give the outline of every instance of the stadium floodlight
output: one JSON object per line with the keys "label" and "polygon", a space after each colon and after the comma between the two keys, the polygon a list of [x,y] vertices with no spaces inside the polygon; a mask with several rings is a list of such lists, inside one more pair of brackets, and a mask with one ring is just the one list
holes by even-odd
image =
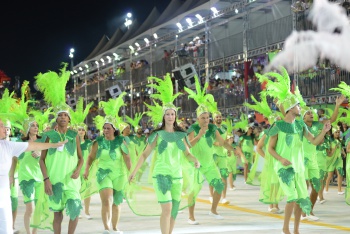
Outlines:
{"label": "stadium floodlight", "polygon": [[211,7],[211,11],[213,12],[213,16],[216,17],[219,15],[219,11],[215,8],[217,7]]}
{"label": "stadium floodlight", "polygon": [[177,27],[178,27],[180,32],[183,31],[183,27],[182,27],[181,23],[177,22],[179,23],[176,23]]}
{"label": "stadium floodlight", "polygon": [[155,33],[154,32],[153,37],[156,39],[158,39],[158,35]]}
{"label": "stadium floodlight", "polygon": [[83,70],[82,67],[79,67],[79,70],[82,71]]}
{"label": "stadium floodlight", "polygon": [[195,15],[198,20],[198,24],[200,24],[204,22],[204,21],[203,17],[199,14],[197,14]]}
{"label": "stadium floodlight", "polygon": [[239,11],[236,7],[235,12],[236,14],[240,12]]}
{"label": "stadium floodlight", "polygon": [[89,68],[88,64],[85,64],[85,67],[88,69]]}
{"label": "stadium floodlight", "polygon": [[104,59],[102,58],[99,60],[103,63],[104,63]]}
{"label": "stadium floodlight", "polygon": [[94,64],[99,65],[99,62],[97,61],[94,62],[96,63]]}
{"label": "stadium floodlight", "polygon": [[193,27],[193,23],[191,19],[192,18],[186,18],[186,20],[187,24],[188,22],[189,28]]}

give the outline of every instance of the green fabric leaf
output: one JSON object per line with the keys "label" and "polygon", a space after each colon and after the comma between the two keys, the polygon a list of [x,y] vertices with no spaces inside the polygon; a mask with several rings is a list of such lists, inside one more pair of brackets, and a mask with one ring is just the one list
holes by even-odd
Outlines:
{"label": "green fabric leaf", "polygon": [[32,179],[28,181],[24,180],[22,180],[19,185],[23,194],[27,197],[31,197],[31,196],[34,192],[34,183],[37,182],[33,179]]}
{"label": "green fabric leaf", "polygon": [[252,155],[250,152],[243,152],[245,156],[248,161],[251,159]]}
{"label": "green fabric leaf", "polygon": [[222,178],[218,179],[216,178],[210,181],[210,186],[212,186],[217,193],[220,194],[221,194],[224,189],[224,184],[221,179]]}
{"label": "green fabric leaf", "polygon": [[187,150],[186,149],[185,145],[182,139],[177,141],[176,142],[176,143],[179,149],[183,151]]}
{"label": "green fabric leaf", "polygon": [[110,169],[105,169],[99,168],[96,174],[97,180],[98,183],[100,184],[108,175],[108,174],[112,172]]}
{"label": "green fabric leaf", "polygon": [[286,134],[286,138],[285,139],[287,146],[289,146],[290,147],[293,142],[293,134]]}
{"label": "green fabric leaf", "polygon": [[155,133],[154,131],[148,138],[147,140],[149,144],[152,144],[155,139],[157,135],[156,131]]}
{"label": "green fabric leaf", "polygon": [[164,194],[168,191],[170,191],[172,184],[172,177],[169,175],[163,175],[159,174],[154,177],[156,178],[159,190]]}
{"label": "green fabric leaf", "polygon": [[124,196],[122,191],[118,191],[113,189],[113,203],[118,206],[119,205],[122,203],[123,203]]}
{"label": "green fabric leaf", "polygon": [[[119,136],[115,137],[115,139],[111,141],[107,140],[102,136],[101,136],[96,139],[96,140],[98,144],[97,156],[95,157],[99,158],[101,156],[102,150],[106,150],[109,151],[110,158],[114,160],[115,160],[117,156],[116,153],[116,149],[120,147],[122,147],[122,151],[123,149],[122,145],[123,145],[124,138],[123,136]],[[127,150],[126,152],[128,152]]]}
{"label": "green fabric leaf", "polygon": [[63,188],[64,184],[60,182],[59,183],[53,184],[52,187],[53,195],[48,197],[50,200],[55,202],[57,204],[61,202],[63,194]]}
{"label": "green fabric leaf", "polygon": [[228,178],[229,172],[228,173],[228,168],[220,168],[220,173],[222,178]]}
{"label": "green fabric leaf", "polygon": [[79,217],[80,213],[82,209],[81,199],[68,199],[66,203],[66,213],[70,218],[70,220],[74,220]]}
{"label": "green fabric leaf", "polygon": [[311,209],[312,205],[312,204],[309,197],[305,198],[301,198],[296,201],[296,202],[300,207],[302,210],[306,215],[310,215],[312,208]]}
{"label": "green fabric leaf", "polygon": [[282,181],[283,182],[287,184],[288,185],[292,184],[291,183],[294,179],[294,177],[295,173],[293,168],[291,167],[287,168],[281,168],[278,170],[278,174]]}
{"label": "green fabric leaf", "polygon": [[126,153],[124,154],[129,154],[129,152],[127,146],[125,144],[121,144],[121,148],[122,152]]}
{"label": "green fabric leaf", "polygon": [[82,151],[88,150],[88,149],[90,146],[92,142],[91,140],[85,140],[80,146]]}
{"label": "green fabric leaf", "polygon": [[124,139],[127,144],[128,145],[129,145],[131,141],[130,137],[126,136],[124,136]]}
{"label": "green fabric leaf", "polygon": [[344,169],[341,167],[337,168],[336,168],[340,175],[343,176],[344,176],[345,172],[344,174]]}
{"label": "green fabric leaf", "polygon": [[[321,183],[320,178],[312,178],[310,179],[313,186],[317,193],[318,192],[319,192],[321,188]],[[324,178],[323,176],[322,178]]]}
{"label": "green fabric leaf", "polygon": [[168,142],[164,140],[162,140],[159,145],[158,148],[159,155],[160,154],[162,154],[165,150],[168,144]]}
{"label": "green fabric leaf", "polygon": [[174,200],[172,200],[172,204],[171,217],[175,220],[177,216],[180,204],[180,201]]}

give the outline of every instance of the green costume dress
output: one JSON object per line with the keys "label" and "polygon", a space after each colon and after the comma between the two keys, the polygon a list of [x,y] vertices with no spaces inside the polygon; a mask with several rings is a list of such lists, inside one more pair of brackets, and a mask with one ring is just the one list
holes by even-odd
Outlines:
{"label": "green costume dress", "polygon": [[[252,136],[242,135],[240,138],[240,143],[242,151],[245,157],[245,159],[243,158],[242,157],[242,162],[243,164],[248,163],[248,168],[252,168],[251,167],[253,163],[254,155],[254,141]],[[246,158],[247,162],[245,161]]]}
{"label": "green costume dress", "polygon": [[291,165],[285,166],[278,160],[274,159],[274,169],[279,178],[280,185],[284,193],[287,197],[287,202],[295,202],[299,205],[303,212],[309,215],[311,211],[311,202],[309,198],[307,187],[305,181],[305,173],[304,160],[303,143],[304,133],[307,134],[308,129],[303,121],[296,120],[292,123],[288,123],[282,120],[276,122],[271,128],[269,133],[270,137],[277,135],[278,139],[275,148],[276,153],[291,162]]}
{"label": "green costume dress", "polygon": [[[317,153],[316,146],[309,142],[304,136],[303,141],[304,154],[305,172],[305,176],[306,180],[308,180],[312,183],[313,187],[316,191],[317,193],[321,188],[321,183],[320,170],[318,164],[317,157]],[[311,127],[310,127],[306,125],[311,133],[314,137],[318,136],[322,130],[323,126],[323,124],[317,121],[313,121]]]}
{"label": "green costume dress", "polygon": [[98,160],[95,160],[92,164],[89,170],[89,175],[87,179],[87,181],[83,176],[86,168],[86,164],[91,148],[92,144],[92,140],[83,140],[85,141],[80,144],[84,162],[84,163],[80,172],[81,184],[82,182],[80,191],[81,199],[83,200],[93,195],[94,194],[98,193],[98,186],[96,180],[96,176]]}
{"label": "green costume dress", "polygon": [[338,139],[335,139],[331,140],[331,149],[335,148],[335,150],[333,154],[329,157],[327,157],[327,171],[330,172],[334,172],[335,168],[339,173],[340,175],[344,176],[343,163],[343,161],[341,155],[341,151],[342,147],[341,143]]}
{"label": "green costume dress", "polygon": [[[204,176],[208,182],[210,186],[212,186],[217,193],[221,194],[224,188],[224,183],[222,182],[220,173],[217,167],[213,158],[214,150],[213,143],[215,142],[216,136],[217,127],[213,124],[209,124],[208,129],[206,132],[197,142],[191,149],[192,154],[197,158],[201,165],[200,171]],[[194,132],[194,137],[196,137],[200,131],[200,127],[198,124],[194,124],[189,128],[188,133]]]}
{"label": "green costume dress", "polygon": [[[347,182],[346,185],[345,196],[345,200],[348,205],[350,205],[350,153],[347,153],[346,162],[346,179],[347,177],[346,182]],[[349,137],[346,141],[345,146],[346,148],[350,141],[350,138]]]}
{"label": "green costume dress", "polygon": [[[227,157],[227,150],[222,146],[217,146],[213,145],[214,149],[214,153],[213,156],[216,164],[219,169],[220,173],[222,178],[227,178],[229,173],[228,174]],[[225,138],[226,140],[227,132],[227,128],[225,125],[221,125],[219,129],[218,127],[217,129],[224,140]]]}
{"label": "green costume dress", "polygon": [[[19,184],[23,195],[23,199],[24,203],[35,202],[35,207],[34,212],[32,216],[30,226],[35,228],[44,229],[48,229],[52,230],[53,216],[49,211],[48,201],[48,197],[45,191],[42,174],[39,163],[40,156],[36,157],[36,158],[32,156],[32,152],[24,152],[19,157],[20,168],[18,176],[19,176]],[[36,140],[36,142],[45,142],[45,137]]]}
{"label": "green costume dress", "polygon": [[124,161],[122,152],[128,155],[128,150],[126,144],[125,138],[122,136],[116,136],[114,140],[106,140],[104,136],[99,136],[96,140],[98,147],[96,158],[98,161],[98,167],[96,175],[98,186],[100,191],[107,188],[113,189],[113,201],[115,205],[119,205],[123,202],[124,194],[123,188],[127,182],[127,177],[128,173]]}
{"label": "green costume dress", "polygon": [[279,178],[276,173],[274,169],[274,166],[275,160],[269,153],[267,149],[267,147],[269,143],[269,129],[264,131],[264,134],[266,134],[266,136],[264,140],[264,145],[263,150],[265,153],[264,164],[260,177],[261,184],[260,185],[260,192],[259,201],[266,204],[278,204],[284,198],[284,194],[282,189],[279,183]]}
{"label": "green costume dress", "polygon": [[[258,172],[257,171],[258,165],[260,160],[264,160],[265,159],[261,156],[255,151],[254,153],[255,157],[254,158],[253,163],[247,176],[247,180],[246,183],[254,186],[258,186],[261,184],[260,177],[261,174]],[[258,140],[260,140],[263,136],[266,133],[262,132],[261,132],[257,139]],[[253,149],[257,148],[254,145]]]}
{"label": "green costume dress", "polygon": [[52,185],[53,195],[49,197],[49,206],[52,211],[56,212],[60,212],[66,209],[66,213],[70,218],[72,220],[76,219],[79,215],[82,208],[80,194],[81,182],[80,177],[74,179],[70,178],[77,167],[78,161],[77,151],[76,132],[68,129],[66,134],[61,134],[53,130],[47,132],[43,135],[49,137],[49,142],[54,143],[66,140],[69,141],[62,147],[48,149],[45,162],[50,180]]}
{"label": "green costume dress", "polygon": [[[18,206],[18,198],[19,194],[18,189],[19,185],[18,176],[19,164],[17,160],[17,164],[15,168],[14,175],[14,183],[12,184],[10,184],[10,193],[11,203],[12,211],[16,211]],[[16,138],[12,138],[9,140],[14,141],[18,141],[18,139]]]}
{"label": "green costume dress", "polygon": [[[226,151],[227,159],[228,173],[232,173],[232,178],[234,182],[236,180],[237,172],[237,158],[235,154],[234,156],[234,152],[231,152],[231,156],[228,156],[228,152],[225,148]],[[234,143],[231,145],[235,148],[237,145],[238,144]]]}
{"label": "green costume dress", "polygon": [[[183,181],[183,163],[184,157],[183,153],[186,149],[184,141],[189,145],[186,132],[177,131],[172,133],[162,130],[152,132],[148,139],[148,144],[152,144],[156,139],[157,142],[155,147],[151,166],[152,171],[148,166],[143,176],[138,183],[132,183],[127,186],[127,202],[134,213],[138,215],[161,215],[161,208],[157,203],[165,203],[172,202],[172,208],[171,215],[175,220],[179,209],[183,209],[190,205],[194,204],[192,203],[188,204],[188,199],[192,194],[194,183],[186,183],[189,187],[185,190],[190,192],[191,194],[182,195]],[[153,190],[149,186],[147,173],[153,173],[151,174],[153,185]],[[193,165],[187,169],[194,171],[195,169],[193,163],[187,162]]]}
{"label": "green costume dress", "polygon": [[323,180],[324,180],[326,175],[327,175],[327,150],[330,149],[330,136],[329,136],[326,134],[324,138],[324,139],[323,143],[319,144],[316,148],[317,154],[317,162],[320,172],[320,179]]}

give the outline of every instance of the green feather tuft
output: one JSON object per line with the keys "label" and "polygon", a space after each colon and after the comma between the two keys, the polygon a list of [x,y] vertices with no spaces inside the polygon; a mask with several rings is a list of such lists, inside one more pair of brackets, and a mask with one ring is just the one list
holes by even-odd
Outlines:
{"label": "green feather tuft", "polygon": [[88,103],[85,109],[84,108],[84,98],[82,97],[80,97],[77,103],[75,111],[70,111],[71,120],[71,124],[74,126],[84,123],[85,119],[88,114],[90,109],[93,104],[93,102]]}

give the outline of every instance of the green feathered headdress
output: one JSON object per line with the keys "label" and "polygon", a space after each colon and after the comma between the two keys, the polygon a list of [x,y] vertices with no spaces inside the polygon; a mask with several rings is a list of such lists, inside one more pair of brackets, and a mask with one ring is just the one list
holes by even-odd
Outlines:
{"label": "green feathered headdress", "polygon": [[150,121],[152,121],[154,125],[154,126],[158,126],[161,122],[162,124],[163,116],[163,110],[162,106],[160,106],[157,102],[153,100],[154,105],[150,105],[146,103],[143,103],[147,106],[148,110],[146,113],[150,118],[149,122]]}
{"label": "green feathered headdress", "polygon": [[21,88],[21,98],[15,107],[13,113],[16,114],[16,121],[23,126],[18,128],[24,131],[24,134],[27,134],[29,130],[30,124],[36,121],[32,118],[29,118],[28,112],[29,112],[28,108],[29,100],[26,101],[25,98],[25,93],[29,85],[29,83],[28,81],[24,81]]}
{"label": "green feathered headdress", "polygon": [[135,133],[140,127],[139,122],[140,124],[140,121],[142,118],[144,114],[145,113],[136,113],[133,119],[126,115],[125,117],[127,122],[131,124],[134,128]]}
{"label": "green feathered headdress", "polygon": [[71,125],[74,126],[72,127],[77,129],[80,128],[84,128],[86,132],[87,130],[87,126],[84,122],[88,114],[90,109],[93,104],[93,102],[88,103],[85,109],[84,108],[84,98],[82,97],[80,97],[77,103],[75,111],[71,111]]}
{"label": "green feathered headdress", "polygon": [[192,98],[198,105],[198,107],[196,111],[198,118],[201,114],[206,113],[215,113],[217,110],[217,104],[214,99],[213,95],[209,94],[205,94],[209,84],[207,83],[206,82],[202,90],[201,86],[197,76],[196,76],[194,77],[195,81],[196,92],[186,87],[184,88],[185,90],[188,94],[188,99]]}
{"label": "green feathered headdress", "polygon": [[307,106],[306,105],[306,104],[302,96],[298,87],[297,85],[295,88],[295,89],[294,93],[298,100],[301,107]]}
{"label": "green feathered headdress", "polygon": [[66,70],[68,64],[63,62],[63,66],[60,70],[60,75],[55,72],[51,71],[44,73],[45,74],[40,73],[35,77],[37,86],[40,91],[44,94],[44,100],[50,105],[54,108],[54,112],[57,114],[64,112],[70,115],[70,107],[66,103],[66,85],[70,77],[70,72]]}
{"label": "green feathered headdress", "polygon": [[53,115],[52,108],[50,107],[43,112],[38,110],[31,110],[29,113],[29,115],[33,116],[35,120],[38,124],[39,133],[43,132],[45,128],[45,125],[49,124],[50,120],[50,115]]}
{"label": "green feathered headdress", "polygon": [[342,122],[343,123],[347,123],[345,124],[350,125],[350,110],[343,108],[341,108],[340,107],[338,116],[335,122],[334,123]]}
{"label": "green feathered headdress", "polygon": [[337,91],[341,93],[343,95],[348,98],[350,98],[350,86],[348,85],[343,81],[342,80],[338,86],[338,88],[332,88],[329,90]]}
{"label": "green feathered headdress", "polygon": [[223,123],[226,127],[227,128],[226,130],[227,134],[227,138],[233,137],[233,133],[234,127],[231,119],[227,118],[225,119],[227,120],[223,121]]}
{"label": "green feathered headdress", "polygon": [[242,113],[240,117],[240,121],[239,121],[234,124],[233,129],[240,129],[246,132],[247,132],[249,128],[249,124],[248,119],[246,115]]}
{"label": "green feathered headdress", "polygon": [[266,82],[266,89],[267,95],[278,100],[276,104],[282,104],[283,107],[285,112],[286,112],[291,109],[299,103],[298,97],[290,92],[290,79],[287,71],[285,68],[281,67],[280,72],[281,70],[281,74],[276,72],[269,72],[262,75],[256,73],[257,78],[258,78],[260,83]]}
{"label": "green feathered headdress", "polygon": [[180,93],[180,92],[174,95],[173,90],[173,84],[169,73],[167,73],[163,80],[162,79],[155,77],[150,77],[147,79],[153,83],[147,85],[147,87],[149,87],[154,89],[158,92],[150,95],[150,99],[151,98],[161,101],[163,110],[163,115],[167,109],[172,109],[177,112],[178,108],[173,104],[174,100],[180,95],[183,93]]}
{"label": "green feathered headdress", "polygon": [[94,121],[96,125],[100,125],[98,129],[102,130],[105,123],[108,123],[112,125],[115,129],[119,129],[121,132],[119,124],[122,124],[123,122],[119,116],[119,111],[121,107],[126,105],[123,99],[126,94],[126,92],[122,92],[117,98],[113,99],[109,99],[108,102],[101,101],[99,104],[100,108],[102,108],[103,109],[106,116],[104,119],[105,122],[101,125],[101,119],[99,116],[95,117]]}
{"label": "green feathered headdress", "polygon": [[267,101],[267,93],[263,91],[260,94],[261,101],[260,102],[252,95],[251,94],[251,98],[254,103],[255,104],[250,104],[246,102],[243,105],[249,108],[250,109],[255,111],[261,114],[265,117],[268,118],[273,112],[270,107]]}
{"label": "green feathered headdress", "polygon": [[15,122],[17,118],[16,114],[13,113],[13,112],[17,105],[16,99],[13,98],[14,92],[13,92],[10,94],[8,89],[5,89],[1,99],[0,98],[1,103],[0,108],[0,118],[3,122],[6,128],[7,127],[11,127],[11,124],[15,126],[20,128],[21,126],[21,124],[16,124]]}

